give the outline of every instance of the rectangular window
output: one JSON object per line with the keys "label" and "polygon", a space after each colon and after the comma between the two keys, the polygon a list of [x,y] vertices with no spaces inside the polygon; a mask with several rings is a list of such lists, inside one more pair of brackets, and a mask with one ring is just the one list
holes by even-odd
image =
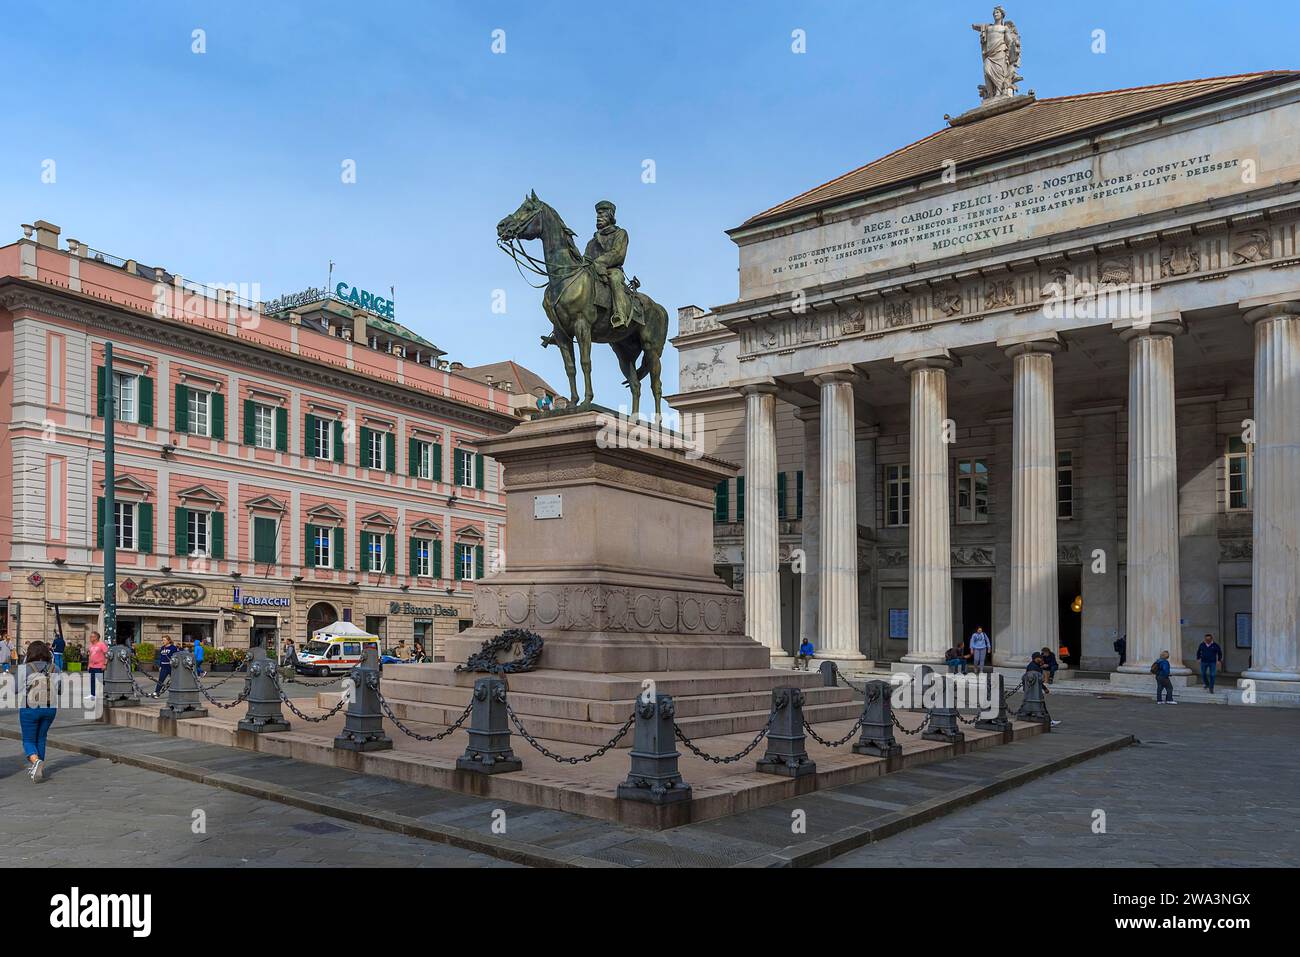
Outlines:
{"label": "rectangular window", "polygon": [[957,523],[986,523],[988,519],[988,471],[986,459],[969,459],[957,461]]}
{"label": "rectangular window", "polygon": [[270,406],[256,404],[253,409],[254,415],[254,443],[256,447],[266,449],[276,449],[275,420],[275,409]]}
{"label": "rectangular window", "polygon": [[1226,502],[1228,511],[1249,510],[1253,477],[1253,446],[1244,442],[1238,435],[1228,438],[1226,456]]}
{"label": "rectangular window", "polygon": [[384,455],[385,443],[385,433],[367,430],[368,446],[366,450],[366,464],[368,468],[379,470],[385,470],[385,459]]}
{"label": "rectangular window", "polygon": [[277,520],[267,517],[255,517],[253,521],[254,555],[254,563],[275,565],[278,557],[277,536]]}
{"label": "rectangular window", "polygon": [[910,521],[910,465],[885,465],[884,470],[885,510],[885,525],[893,527],[908,526]]}
{"label": "rectangular window", "polygon": [[315,458],[329,460],[333,459],[333,420],[318,418],[315,421]]}
{"label": "rectangular window", "polygon": [[117,548],[127,550],[136,550],[136,507],[135,503],[115,502],[115,516]]}
{"label": "rectangular window", "polygon": [[424,539],[416,539],[414,548],[415,566],[414,572],[417,577],[432,577],[430,540]]}
{"label": "rectangular window", "polygon": [[365,533],[366,541],[366,550],[367,570],[373,573],[385,573],[384,552],[384,540],[382,535],[371,533]]}
{"label": "rectangular window", "polygon": [[474,545],[456,544],[456,560],[460,580],[475,580],[475,558]]}
{"label": "rectangular window", "polygon": [[332,537],[333,529],[326,527],[316,527],[314,531],[314,552],[315,568],[331,568],[333,564],[332,557]]}
{"label": "rectangular window", "polygon": [[457,477],[458,484],[465,487],[475,487],[475,454],[465,450],[458,450],[458,457],[460,461],[460,466]]}
{"label": "rectangular window", "polygon": [[413,456],[415,460],[415,475],[421,479],[433,479],[433,465],[432,444],[428,442],[413,440],[412,445]]}
{"label": "rectangular window", "polygon": [[208,556],[209,550],[210,514],[205,512],[188,511],[188,532],[189,554],[193,556]]}
{"label": "rectangular window", "polygon": [[211,436],[210,427],[211,393],[188,390],[188,416],[187,431],[191,434],[201,436]]}
{"label": "rectangular window", "polygon": [[1057,513],[1058,519],[1071,519],[1073,515],[1073,464],[1072,451],[1066,450],[1060,450],[1057,454]]}
{"label": "rectangular window", "polygon": [[113,378],[113,393],[115,420],[127,423],[136,423],[138,418],[137,389],[138,377],[134,375],[115,372]]}

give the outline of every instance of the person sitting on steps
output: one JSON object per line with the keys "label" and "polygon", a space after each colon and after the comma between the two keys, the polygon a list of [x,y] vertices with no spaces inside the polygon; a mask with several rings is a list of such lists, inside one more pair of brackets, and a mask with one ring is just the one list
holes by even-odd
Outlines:
{"label": "person sitting on steps", "polygon": [[805,637],[800,645],[795,664],[795,669],[808,671],[808,663],[815,655],[815,650],[811,640]]}

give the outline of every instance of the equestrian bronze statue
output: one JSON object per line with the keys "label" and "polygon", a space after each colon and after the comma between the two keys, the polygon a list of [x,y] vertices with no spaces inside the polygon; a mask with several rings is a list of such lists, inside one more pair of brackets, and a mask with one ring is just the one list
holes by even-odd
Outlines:
{"label": "equestrian bronze statue", "polygon": [[[625,284],[623,267],[628,245],[628,233],[616,224],[614,204],[604,200],[597,205],[597,230],[583,253],[578,252],[574,236],[555,210],[531,192],[517,210],[497,224],[498,243],[520,266],[546,278],[542,305],[553,326],[553,334],[542,337],[542,346],[556,344],[563,356],[573,404],[579,406],[574,349],[577,341],[585,388],[582,407],[592,404],[591,342],[609,343],[616,355],[632,397],[632,414],[639,412],[640,380],[649,373],[657,417],[661,411],[661,358],[668,330],[668,316],[664,307],[637,290],[638,280]],[[541,239],[543,247],[543,262],[524,251],[523,240]]]}

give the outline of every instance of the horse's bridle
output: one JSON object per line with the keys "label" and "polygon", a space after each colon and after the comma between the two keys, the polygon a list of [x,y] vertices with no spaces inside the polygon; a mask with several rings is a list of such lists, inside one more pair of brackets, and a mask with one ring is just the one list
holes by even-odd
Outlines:
{"label": "horse's bridle", "polygon": [[[548,264],[531,256],[522,245],[523,240],[516,236],[508,241],[498,237],[497,244],[514,262],[521,277],[532,289],[549,289],[551,277]],[[558,293],[553,297],[553,301],[558,301],[568,286],[588,262],[584,255],[581,262],[573,267],[572,273],[567,277],[560,277],[562,284]],[[539,285],[531,283],[524,274],[524,269],[546,278],[547,282]],[[540,214],[540,205],[518,228],[517,232],[521,232]]]}

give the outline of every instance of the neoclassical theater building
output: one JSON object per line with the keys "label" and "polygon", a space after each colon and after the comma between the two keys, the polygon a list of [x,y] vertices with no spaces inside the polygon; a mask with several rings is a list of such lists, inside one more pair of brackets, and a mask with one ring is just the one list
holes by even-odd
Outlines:
{"label": "neoclassical theater building", "polygon": [[688,306],[679,311],[680,393],[671,398],[677,410],[703,414],[706,450],[743,466],[743,474],[718,488],[715,543],[717,572],[744,592],[749,632],[780,657],[809,636],[822,656],[850,662],[934,662],[978,625],[991,633],[998,663],[1019,664],[1036,648],[1067,646],[1076,667],[1116,670],[1115,639],[1126,635],[1128,660],[1117,679],[1142,677],[1163,649],[1181,669],[1207,632],[1224,646],[1227,668],[1274,692],[1300,691],[1300,120],[1300,73],[1277,71],[1042,99],[1008,90],[920,140],[754,216],[728,233],[739,249],[739,297],[708,311]]}

